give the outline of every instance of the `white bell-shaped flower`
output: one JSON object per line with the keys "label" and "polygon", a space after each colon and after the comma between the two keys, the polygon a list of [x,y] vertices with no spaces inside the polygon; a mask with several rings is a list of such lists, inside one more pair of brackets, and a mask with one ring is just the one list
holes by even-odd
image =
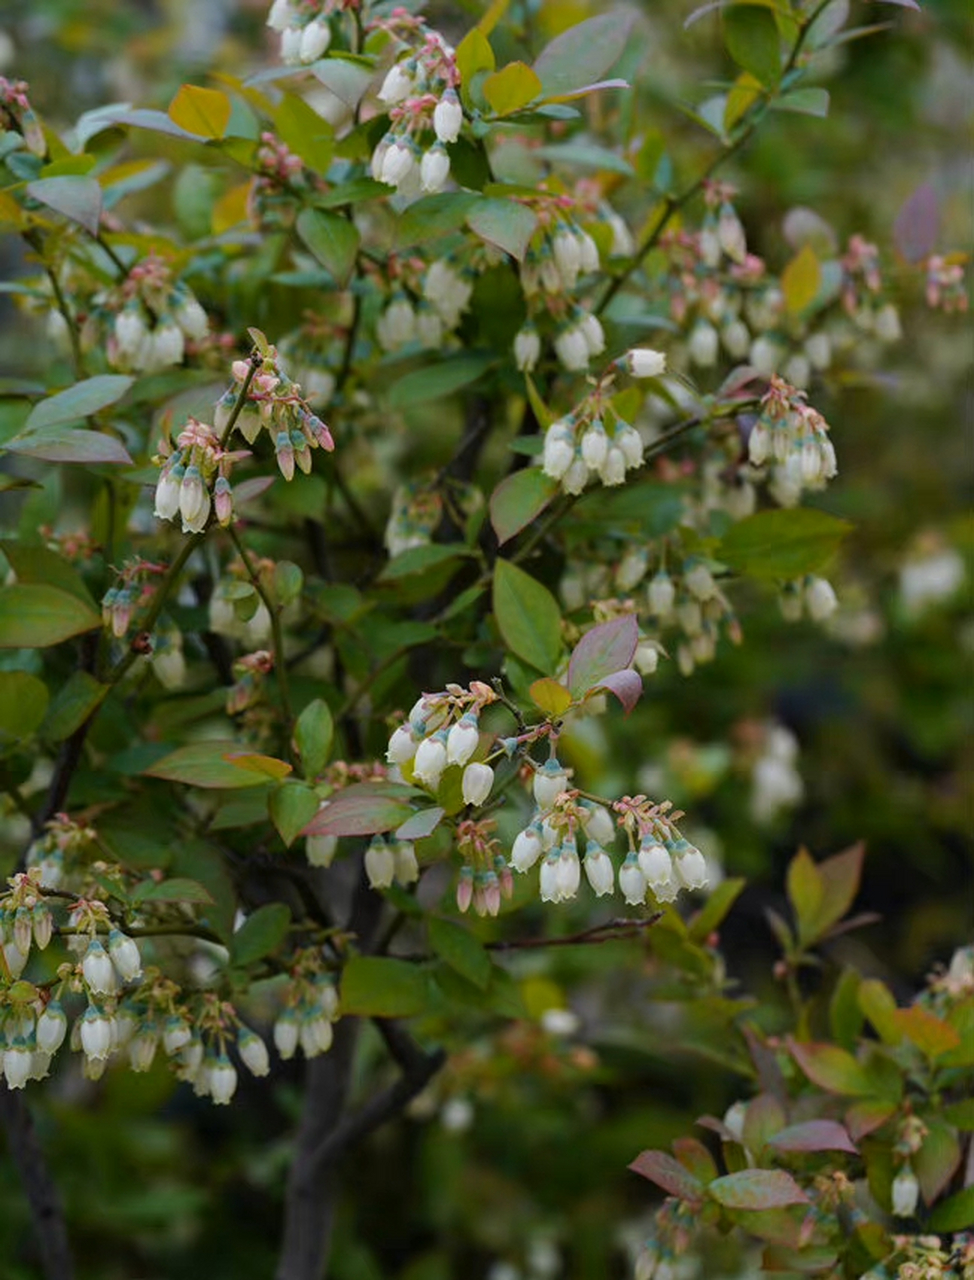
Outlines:
{"label": "white bell-shaped flower", "polygon": [[482,763],[471,763],[465,767],[462,779],[462,791],[464,802],[469,805],[478,806],[482,805],[488,797],[492,788],[494,780],[493,770],[489,765]]}
{"label": "white bell-shaped flower", "polygon": [[463,122],[463,110],[455,90],[451,88],[446,90],[443,96],[437,104],[433,113],[433,126],[438,140],[442,143],[451,143],[457,141]]}
{"label": "white bell-shaped flower", "polygon": [[629,852],[619,872],[619,887],[622,892],[626,902],[630,905],[642,904],[645,900],[646,888],[646,880],[636,858],[635,854]]}
{"label": "white bell-shaped flower", "polygon": [[465,765],[473,755],[479,743],[479,732],[477,716],[468,711],[450,728],[447,739],[447,764]]}
{"label": "white bell-shaped flower", "polygon": [[584,861],[584,870],[590,885],[596,895],[600,897],[613,892],[614,886],[614,868],[611,860],[603,848],[598,844],[590,840],[587,845]]}
{"label": "white bell-shaped flower", "polygon": [[262,1038],[247,1026],[241,1026],[238,1032],[237,1041],[237,1049],[243,1063],[254,1076],[262,1077],[269,1074],[270,1067],[268,1050]]}
{"label": "white bell-shaped flower", "polygon": [[395,858],[392,850],[386,842],[378,838],[374,838],[366,850],[364,862],[365,868],[371,887],[375,889],[382,889],[387,888],[392,884],[395,877]]}
{"label": "white bell-shaped flower", "polygon": [[98,939],[91,939],[82,962],[82,973],[89,990],[96,994],[103,995],[114,994],[118,986],[116,971],[108,954]]}
{"label": "white bell-shaped flower", "polygon": [[541,766],[536,769],[533,780],[533,795],[538,808],[543,811],[551,809],[559,795],[568,788],[568,774],[564,767],[555,759],[550,759]]}
{"label": "white bell-shaped flower", "polygon": [[447,763],[446,733],[440,730],[433,737],[424,739],[417,749],[414,762],[414,777],[431,790],[436,790]]}
{"label": "white bell-shaped flower", "polygon": [[527,872],[537,861],[543,851],[542,839],[538,824],[533,824],[518,833],[513,843],[511,857],[511,866],[520,873]]}

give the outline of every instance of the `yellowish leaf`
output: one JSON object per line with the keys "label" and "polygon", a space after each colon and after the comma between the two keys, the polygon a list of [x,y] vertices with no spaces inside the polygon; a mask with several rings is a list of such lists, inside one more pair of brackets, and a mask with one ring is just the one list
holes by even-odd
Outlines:
{"label": "yellowish leaf", "polygon": [[221,91],[183,83],[168,107],[168,116],[173,122],[189,132],[204,138],[219,139],[224,137],[232,109],[230,99]]}
{"label": "yellowish leaf", "polygon": [[748,72],[741,72],[728,94],[724,114],[724,130],[730,130],[744,115],[761,95],[763,90],[759,81]]}
{"label": "yellowish leaf", "polygon": [[782,273],[781,282],[787,309],[793,313],[799,313],[811,304],[818,294],[821,281],[821,270],[819,260],[811,246],[806,244],[787,265]]}
{"label": "yellowish leaf", "polygon": [[456,61],[462,84],[465,89],[469,87],[470,81],[480,70],[493,71],[496,64],[493,51],[486,37],[481,30],[475,27],[468,32],[456,49]]}
{"label": "yellowish leaf", "polygon": [[211,227],[214,235],[220,235],[248,220],[248,201],[251,183],[245,182],[228,189],[214,205],[211,216]]}
{"label": "yellowish leaf", "polygon": [[513,62],[486,78],[483,84],[483,93],[489,104],[497,115],[506,116],[522,108],[539,96],[542,91],[541,81],[537,74],[523,62]]}
{"label": "yellowish leaf", "polygon": [[557,717],[562,716],[572,702],[572,697],[569,691],[557,681],[549,677],[545,677],[532,682],[529,691],[532,700],[539,709],[547,715]]}

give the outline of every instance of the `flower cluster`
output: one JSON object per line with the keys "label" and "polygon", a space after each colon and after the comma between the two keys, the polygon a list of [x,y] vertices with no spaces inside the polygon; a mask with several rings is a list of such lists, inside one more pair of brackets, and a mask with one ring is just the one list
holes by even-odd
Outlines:
{"label": "flower cluster", "polygon": [[388,69],[377,96],[389,111],[390,127],[373,152],[370,165],[373,178],[392,187],[407,198],[442,190],[450,175],[450,159],[446,146],[458,140],[465,116],[457,92],[459,77],[453,49],[439,33],[398,9],[383,26],[405,38],[410,48]]}
{"label": "flower cluster", "polygon": [[247,211],[251,222],[260,230],[278,230],[292,226],[302,206],[302,202],[322,193],[328,187],[323,178],[308,168],[300,157],[272,132],[263,131],[254,159],[254,175],[247,198]]}
{"label": "flower cluster", "polygon": [[954,254],[948,256],[938,255],[930,255],[925,266],[927,272],[925,294],[928,305],[932,308],[942,308],[945,313],[965,313],[969,306],[969,299],[964,284],[964,267],[967,260],[966,255]]}
{"label": "flower cluster", "polygon": [[472,758],[482,753],[479,718],[482,708],[496,701],[496,692],[481,682],[473,681],[468,689],[451,683],[441,693],[425,694],[413,706],[406,723],[397,728],[390,737],[386,757],[389,763],[398,767],[406,778],[419,784],[435,794],[445,771],[452,766],[461,769],[461,790],[465,804],[475,807],[483,805],[489,796],[494,782],[494,773],[490,765]]}
{"label": "flower cluster", "polygon": [[423,349],[440,350],[447,336],[455,331],[469,305],[473,290],[473,271],[467,267],[459,267],[446,259],[437,259],[419,276],[413,263],[397,272],[395,285],[376,323],[376,336],[380,346],[389,353],[416,343]]}
{"label": "flower cluster", "polygon": [[[590,479],[597,476],[604,486],[617,486],[624,482],[627,472],[640,467],[643,462],[643,442],[638,430],[621,419],[609,395],[613,379],[610,374],[603,378],[592,392],[570,413],[552,423],[545,432],[541,464],[545,474],[559,482],[567,494],[581,494]],[[665,356],[648,348],[636,348],[614,363],[616,368],[624,369],[637,377],[657,377],[665,370]]]}
{"label": "flower cluster", "polygon": [[419,876],[419,869],[414,847],[412,842],[400,840],[387,841],[379,836],[374,836],[366,850],[364,860],[365,870],[371,886],[375,889],[389,888],[394,882],[404,887],[416,882]]}
{"label": "flower cluster", "polygon": [[319,447],[330,453],[335,447],[330,430],[309,408],[300,385],[289,377],[280,365],[275,347],[263,344],[250,360],[236,360],[232,366],[233,383],[217,403],[214,418],[216,430],[224,436],[232,428],[238,430],[249,445],[253,445],[262,431],[267,431],[273,441],[278,468],[287,481],[293,478],[296,467],[307,475],[312,467],[311,450]]}
{"label": "flower cluster", "polygon": [[182,363],[188,342],[201,342],[209,333],[208,315],[187,285],[173,281],[170,266],[160,258],[150,255],[131,268],[122,283],[107,294],[96,295],[93,309],[82,331],[83,344],[89,349],[98,346],[104,327],[107,356],[111,366],[122,371],[155,372]]}
{"label": "flower cluster", "polygon": [[23,81],[11,81],[0,75],[0,124],[5,132],[19,134],[30,152],[39,157],[44,157],[47,151],[47,146],[41,126],[34,114],[28,98],[28,84]]}
{"label": "flower cluster", "polygon": [[312,948],[299,954],[293,968],[293,976],[284,994],[284,1009],[273,1025],[273,1040],[282,1059],[291,1059],[299,1046],[308,1059],[330,1050],[333,1040],[333,1025],[339,1018],[339,1004],[337,990],[332,975],[320,969],[320,953]]}
{"label": "flower cluster", "polygon": [[267,26],[280,34],[280,54],[283,61],[290,65],[311,64],[325,55],[331,42],[330,15],[344,6],[337,0],[274,0],[266,21]]}
{"label": "flower cluster", "polygon": [[169,521],[180,515],[183,533],[199,533],[205,529],[213,511],[220,526],[228,526],[233,518],[233,502],[230,475],[233,464],[249,455],[248,451],[228,451],[223,448],[216,429],[191,417],[176,439],[176,446],[163,463],[156,489],[154,513],[158,519]]}
{"label": "flower cluster", "polygon": [[775,464],[771,490],[782,505],[795,505],[803,489],[818,490],[837,474],[836,453],[830,439],[828,424],[819,412],[805,403],[805,394],[773,374],[768,389],[761,400],[761,413],[751,429],[748,439],[748,455],[752,466],[761,468],[770,463]]}
{"label": "flower cluster", "polygon": [[[517,835],[512,848],[511,867],[522,873],[529,871],[543,856],[540,877],[540,894],[542,901],[564,901],[576,897],[580,882],[582,866],[597,897],[613,892],[617,873],[606,848],[615,838],[617,824],[627,834],[629,849],[618,871],[618,885],[628,905],[643,904],[649,889],[659,903],[674,901],[681,888],[700,889],[708,883],[704,855],[681,836],[675,824],[680,815],[671,813],[670,801],[655,804],[643,796],[625,797],[613,803],[616,821],[604,805],[584,796],[570,785],[569,772],[554,755],[543,766],[536,766],[531,780],[536,809],[529,824]],[[578,837],[585,838],[584,865],[579,857]]]}

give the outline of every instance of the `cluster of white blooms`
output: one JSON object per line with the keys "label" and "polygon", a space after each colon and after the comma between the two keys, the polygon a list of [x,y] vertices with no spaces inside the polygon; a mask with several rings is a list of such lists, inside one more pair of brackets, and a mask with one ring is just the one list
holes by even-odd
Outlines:
{"label": "cluster of white blooms", "polygon": [[797,767],[799,744],[794,735],[783,725],[772,723],[766,726],[761,750],[752,767],[752,783],[749,810],[753,819],[762,825],[772,822],[782,809],[793,807],[801,802],[805,793],[804,783]]}
{"label": "cluster of white blooms", "polygon": [[566,370],[579,371],[587,368],[591,359],[605,351],[605,337],[598,317],[571,302],[580,277],[598,271],[600,263],[598,249],[591,235],[560,210],[551,218],[544,209],[541,224],[530,244],[520,271],[522,289],[528,308],[528,320],[515,336],[513,347],[517,367],[527,373],[534,369],[541,355],[542,342],[536,321],[550,314],[556,321],[553,343],[557,357]]}
{"label": "cluster of white blooms", "polygon": [[446,259],[438,259],[430,265],[412,294],[403,287],[395,289],[376,323],[376,336],[383,349],[391,352],[413,344],[425,349],[440,350],[447,336],[456,329],[469,304],[473,289],[472,273],[467,269],[456,267]]}
{"label": "cluster of white blooms", "polygon": [[[620,418],[606,397],[601,384],[570,413],[552,423],[546,430],[543,441],[542,466],[544,473],[559,482],[566,493],[576,495],[583,491],[590,479],[597,477],[604,486],[622,485],[628,471],[638,468],[643,464],[643,441],[638,431]],[[648,348],[635,348],[615,362],[614,367],[640,378],[659,376],[665,370],[665,355]]]}
{"label": "cluster of white blooms", "polygon": [[289,985],[285,993],[285,1007],[273,1026],[273,1041],[282,1059],[291,1059],[299,1047],[308,1059],[330,1050],[333,1040],[333,1025],[339,1018],[338,994],[332,976],[327,973],[302,971]]}
{"label": "cluster of white blooms", "polygon": [[186,341],[200,342],[209,333],[209,322],[205,311],[186,284],[173,282],[170,266],[151,255],[131,268],[123,282],[110,292],[95,295],[91,311],[82,330],[82,344],[88,349],[103,342],[111,366],[122,371],[154,372],[182,363]]}
{"label": "cluster of white blooms", "polygon": [[899,571],[899,594],[902,607],[907,616],[913,618],[921,615],[932,606],[951,599],[963,584],[966,576],[964,561],[959,552],[935,532],[927,531],[919,536]]}
{"label": "cluster of white blooms", "polygon": [[472,758],[481,751],[479,716],[483,707],[496,700],[494,690],[475,680],[468,689],[452,684],[440,693],[424,694],[414,705],[405,724],[398,727],[390,737],[386,757],[388,762],[397,767],[408,780],[419,784],[435,795],[446,770],[454,766],[461,770],[461,791],[465,804],[475,807],[483,805],[489,796],[494,782],[494,773],[490,765]]}
{"label": "cluster of white blooms", "polygon": [[157,518],[168,521],[180,516],[183,532],[200,533],[206,526],[214,509],[219,523],[225,527],[232,518],[233,510],[229,471],[236,457],[222,448],[219,437],[212,426],[190,418],[176,440],[176,446],[162,465],[156,488],[154,513]]}
{"label": "cluster of white blooms", "polygon": [[281,34],[280,51],[282,61],[290,65],[311,64],[325,55],[331,42],[331,30],[329,19],[331,12],[342,7],[333,0],[274,0],[267,19],[267,26]]}
{"label": "cluster of white blooms", "polygon": [[838,606],[838,599],[834,589],[828,579],[807,574],[804,578],[785,583],[779,593],[779,603],[782,615],[789,622],[799,621],[806,611],[811,621],[824,622],[834,614]]}
{"label": "cluster of white blooms", "polygon": [[[370,165],[373,178],[394,188],[402,195],[412,198],[421,192],[434,193],[443,189],[450,175],[450,158],[446,147],[458,139],[464,120],[463,110],[458,95],[459,76],[453,49],[439,33],[421,23],[411,23],[405,32],[411,45],[387,71],[377,97],[388,108],[390,127],[373,152]],[[395,26],[395,15],[388,26]]]}
{"label": "cluster of white blooms", "polygon": [[[583,867],[590,886],[598,897],[613,892],[617,873],[607,849],[616,836],[616,823],[606,806],[581,797],[571,786],[568,770],[553,755],[544,765],[536,767],[531,784],[536,807],[530,822],[516,837],[512,847],[510,866],[521,874],[530,870],[541,858],[540,895],[543,901],[562,902],[576,897]],[[629,850],[618,872],[618,884],[626,902],[633,906],[644,902],[649,889],[659,903],[674,901],[681,888],[700,889],[708,882],[703,854],[682,837],[667,813],[668,805],[652,805],[643,797],[626,797],[612,805],[629,838]],[[578,837],[585,838],[584,861],[579,856]]]}
{"label": "cluster of white blooms", "polygon": [[768,389],[761,401],[761,412],[748,437],[748,455],[752,466],[759,468],[775,464],[769,489],[783,507],[796,504],[803,490],[821,490],[837,473],[836,453],[829,436],[828,424],[818,411],[804,403],[803,393],[773,374]]}

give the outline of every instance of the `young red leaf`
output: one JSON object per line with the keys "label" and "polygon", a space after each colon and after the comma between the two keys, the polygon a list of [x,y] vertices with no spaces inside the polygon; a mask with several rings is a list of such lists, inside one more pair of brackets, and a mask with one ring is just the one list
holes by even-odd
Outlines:
{"label": "young red leaf", "polygon": [[627,1167],[634,1172],[650,1180],[669,1194],[696,1205],[703,1204],[704,1189],[701,1183],[681,1164],[666,1152],[655,1150],[645,1150]]}
{"label": "young red leaf", "polygon": [[798,1152],[831,1150],[857,1154],[857,1149],[846,1130],[840,1123],[830,1120],[813,1120],[789,1126],[783,1129],[768,1140],[768,1145],[780,1151]]}
{"label": "young red leaf", "polygon": [[726,1209],[760,1210],[784,1207],[790,1205],[808,1203],[808,1197],[791,1175],[781,1170],[748,1169],[716,1179],[707,1188],[709,1195]]}
{"label": "young red leaf", "polygon": [[583,635],[571,655],[568,671],[568,686],[573,696],[580,697],[599,685],[607,677],[629,667],[635,653],[639,639],[639,626],[634,615],[628,614],[595,627]]}

